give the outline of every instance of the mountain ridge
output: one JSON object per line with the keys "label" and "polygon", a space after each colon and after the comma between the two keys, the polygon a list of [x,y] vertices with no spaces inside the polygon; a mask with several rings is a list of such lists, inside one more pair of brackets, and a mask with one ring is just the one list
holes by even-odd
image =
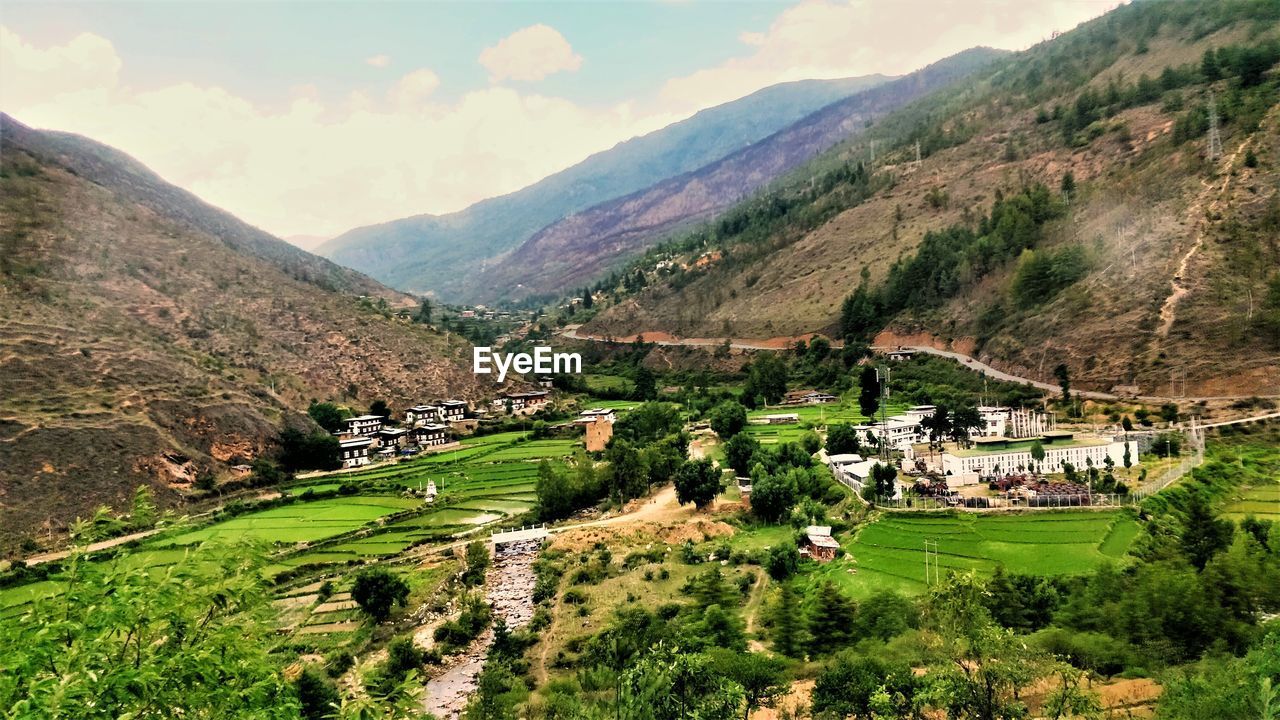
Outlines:
{"label": "mountain ridge", "polygon": [[738,100],[701,111],[690,117],[651,133],[619,143],[568,168],[514,192],[480,201],[458,212],[441,215],[423,214],[349,230],[322,244],[316,251],[342,264],[364,270],[399,288],[421,293],[432,292],[447,300],[462,288],[467,273],[519,244],[533,233],[566,214],[645,187],[674,174],[692,170],[771,133],[816,109],[862,89],[890,79],[879,74],[861,77],[823,81],[798,81],[770,86]]}

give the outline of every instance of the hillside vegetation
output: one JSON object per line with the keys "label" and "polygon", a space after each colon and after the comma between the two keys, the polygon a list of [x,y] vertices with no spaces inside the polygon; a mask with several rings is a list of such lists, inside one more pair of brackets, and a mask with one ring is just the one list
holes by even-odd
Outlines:
{"label": "hillside vegetation", "polygon": [[[1171,373],[1190,395],[1280,394],[1275,367],[1280,357],[1280,198],[1280,131],[1277,118],[1280,9],[1274,3],[1221,1],[1210,4],[1134,3],[997,64],[971,83],[934,94],[883,119],[861,136],[812,161],[778,188],[744,202],[717,221],[667,244],[595,286],[611,304],[585,330],[615,336],[661,331],[687,336],[769,337],[815,331],[852,339],[949,345],[1024,376],[1045,378],[1059,361],[1089,387],[1137,384],[1144,392],[1167,390]],[[1210,103],[1218,116],[1222,153],[1209,157]]]}
{"label": "hillside vegetation", "polygon": [[395,319],[386,307],[399,295],[362,276],[295,249],[174,188],[119,153],[82,138],[34,131],[5,116],[0,131],[4,160],[0,180],[0,547],[38,527],[56,534],[78,516],[87,517],[100,503],[122,508],[138,484],[151,484],[168,505],[181,501],[173,483],[186,487],[204,473],[219,473],[273,449],[283,427],[316,430],[303,413],[311,399],[335,399],[364,407],[376,397],[398,404],[446,394],[474,398],[480,393],[465,365],[466,350],[421,327]]}

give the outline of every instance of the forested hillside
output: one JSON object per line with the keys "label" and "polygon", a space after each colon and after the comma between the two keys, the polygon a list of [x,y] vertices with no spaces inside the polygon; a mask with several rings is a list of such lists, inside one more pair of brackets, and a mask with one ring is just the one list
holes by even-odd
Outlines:
{"label": "forested hillside", "polygon": [[[937,93],[879,121],[861,137],[824,155],[792,175],[786,186],[744,202],[718,221],[691,232],[596,286],[610,305],[585,330],[618,336],[655,330],[690,336],[767,337],[817,331],[862,342],[947,344],[1029,377],[1043,377],[1060,361],[1089,386],[1137,385],[1146,392],[1167,390],[1171,375],[1193,395],[1280,393],[1275,367],[1280,357],[1280,198],[1280,132],[1277,115],[1280,6],[1270,2],[1134,3],[1008,59],[964,87]],[[1210,113],[1216,114],[1221,151],[1209,146]]]}

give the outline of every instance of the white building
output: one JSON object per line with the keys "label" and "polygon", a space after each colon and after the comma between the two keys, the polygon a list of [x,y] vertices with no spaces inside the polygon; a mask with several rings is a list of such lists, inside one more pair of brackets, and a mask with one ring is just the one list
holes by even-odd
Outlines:
{"label": "white building", "polygon": [[978,408],[984,426],[972,432],[972,437],[1005,437],[1010,411],[1008,407],[990,406],[982,406]]}
{"label": "white building", "polygon": [[448,443],[447,426],[440,424],[429,423],[413,428],[410,432],[410,438],[414,444],[420,447],[429,447],[443,445]]}
{"label": "white building", "polygon": [[902,449],[913,444],[928,441],[927,433],[924,429],[921,420],[921,415],[909,414],[890,416],[883,422],[878,421],[865,425],[859,425],[854,427],[860,434],[860,440],[866,437],[868,432],[880,442],[885,443],[891,448]]}
{"label": "white building", "polygon": [[616,420],[616,414],[612,409],[597,408],[581,411],[577,422],[582,423],[589,423],[598,420],[602,420],[613,424]]}
{"label": "white building", "polygon": [[443,418],[443,409],[437,405],[423,404],[411,407],[406,410],[406,424],[411,427],[429,423],[440,422]]}
{"label": "white building", "polygon": [[[1069,463],[1078,471],[1084,471],[1092,461],[1093,467],[1104,468],[1108,456],[1116,466],[1122,466],[1126,442],[1100,437],[1075,437],[1071,432],[1055,431],[1044,435],[1040,440],[1045,456],[1043,461],[1037,462],[1032,458],[1031,447],[1034,441],[1029,439],[1018,440],[1000,437],[977,439],[973,448],[945,450],[940,456],[943,474],[957,476],[973,474],[983,476],[1016,471],[1020,468],[1029,469],[1034,466],[1042,473],[1065,473],[1064,463]],[[1138,450],[1136,440],[1128,442],[1131,460],[1135,465],[1138,461]]]}
{"label": "white building", "polygon": [[365,415],[345,419],[347,434],[359,437],[369,437],[376,434],[383,428],[384,417],[376,415]]}
{"label": "white building", "polygon": [[457,400],[444,400],[438,403],[441,412],[439,420],[446,422],[454,422],[463,420],[468,409],[468,405],[465,401]]}
{"label": "white building", "polygon": [[344,468],[352,468],[370,464],[369,453],[374,441],[363,437],[340,441],[340,458]]}

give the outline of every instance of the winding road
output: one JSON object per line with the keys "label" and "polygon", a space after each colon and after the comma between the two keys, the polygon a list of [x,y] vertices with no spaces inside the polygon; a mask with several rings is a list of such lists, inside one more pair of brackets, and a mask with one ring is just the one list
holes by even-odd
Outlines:
{"label": "winding road", "polygon": [[[1027,385],[1053,393],[1061,391],[1057,385],[1011,374],[997,369],[977,359],[959,352],[939,349],[931,346],[904,345],[892,347],[873,347],[874,350],[907,350],[952,359],[973,370],[998,380]],[[561,336],[571,339],[598,342],[631,342],[633,338],[651,335],[658,338],[644,342],[661,346],[719,347],[723,345],[726,338],[672,338],[665,333],[643,333],[625,338],[609,338],[580,332],[580,326],[572,325],[562,329]],[[1253,397],[1280,398],[1280,395],[1262,395],[1251,394],[1231,396],[1178,396],[1140,395],[1133,399],[1149,402],[1164,402],[1172,400],[1183,402],[1218,401],[1229,401]],[[791,348],[790,343],[779,343],[777,339],[750,339],[728,338],[732,349],[753,350],[782,350]],[[1076,390],[1081,397],[1096,400],[1111,400],[1128,399],[1111,393],[1087,390]],[[831,340],[832,347],[842,347],[841,341]]]}

